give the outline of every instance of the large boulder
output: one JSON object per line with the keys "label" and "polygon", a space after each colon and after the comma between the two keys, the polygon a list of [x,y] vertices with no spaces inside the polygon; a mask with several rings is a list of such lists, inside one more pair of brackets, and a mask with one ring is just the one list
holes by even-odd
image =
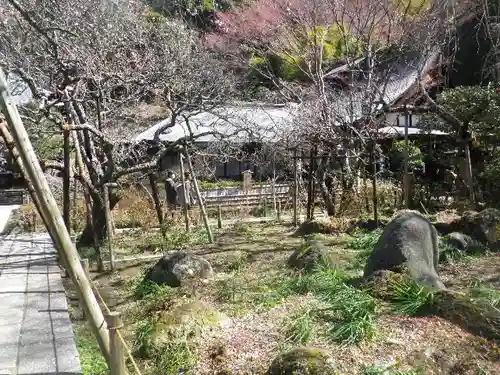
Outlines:
{"label": "large boulder", "polygon": [[364,271],[364,278],[368,277],[378,270],[396,270],[402,266],[406,267],[412,279],[421,284],[437,290],[446,289],[438,276],[437,271],[439,259],[438,236],[437,232],[431,222],[418,212],[407,210],[399,212],[385,228],[374,249],[368,259]]}
{"label": "large boulder", "polygon": [[313,220],[309,220],[302,223],[297,230],[295,235],[302,236],[314,234],[334,234],[339,232],[334,226],[328,219],[322,218],[314,218]]}
{"label": "large boulder", "polygon": [[500,237],[497,233],[497,228],[500,228],[500,210],[492,208],[488,208],[480,212],[473,212],[475,211],[466,212],[455,224],[459,231],[470,236],[474,239],[485,245],[490,246],[496,245]]}
{"label": "large boulder", "polygon": [[292,253],[287,262],[289,267],[299,270],[308,272],[311,271],[319,266],[326,266],[330,264],[329,257],[323,244],[312,236],[307,236],[303,245]]}
{"label": "large boulder", "polygon": [[299,347],[293,349],[278,356],[272,363],[266,375],[335,375],[338,373],[333,359],[322,349],[306,347]]}
{"label": "large boulder", "polygon": [[230,321],[227,317],[212,308],[213,307],[201,301],[192,301],[174,307],[168,311],[163,311],[156,315],[152,316],[146,321],[145,328],[136,330],[136,338],[137,354],[143,357],[153,358],[157,354],[169,349],[171,345],[177,343],[193,339],[198,337],[208,330],[225,326]]}
{"label": "large boulder", "polygon": [[177,306],[169,311],[162,311],[159,315],[152,332],[151,343],[156,349],[173,340],[185,337],[187,338],[199,336],[204,330],[213,327],[218,327],[222,326],[228,321],[227,317],[215,310],[209,305],[201,301],[194,301]]}
{"label": "large boulder", "polygon": [[443,238],[443,242],[447,245],[452,247],[457,250],[461,252],[467,252],[468,250],[475,242],[471,237],[465,234],[458,232],[452,232]]}
{"label": "large boulder", "polygon": [[186,281],[190,279],[205,279],[213,277],[213,271],[209,262],[202,257],[185,251],[179,251],[161,258],[149,271],[146,275],[146,279],[155,283],[162,285],[167,285],[173,287],[179,287]]}

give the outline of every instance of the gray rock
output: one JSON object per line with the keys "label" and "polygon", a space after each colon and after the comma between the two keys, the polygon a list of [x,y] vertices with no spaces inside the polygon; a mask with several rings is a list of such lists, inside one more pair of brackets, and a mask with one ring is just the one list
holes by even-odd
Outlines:
{"label": "gray rock", "polygon": [[180,251],[162,258],[149,270],[146,276],[146,279],[161,285],[167,285],[173,287],[179,287],[186,281],[190,279],[205,279],[213,277],[213,271],[211,265],[207,260],[200,256],[189,253],[189,252]]}
{"label": "gray rock", "polygon": [[455,225],[459,230],[461,232],[470,236],[484,245],[491,246],[498,242],[497,235],[497,228],[500,224],[500,210],[492,208],[488,208],[480,212],[469,211],[465,213],[461,219],[457,221]]}
{"label": "gray rock", "polygon": [[330,262],[325,248],[323,244],[319,241],[308,235],[304,245],[294,251],[290,257],[287,262],[289,266],[298,270],[303,270],[308,272],[319,266],[324,265],[328,265]]}
{"label": "gray rock", "polygon": [[444,243],[462,252],[467,252],[470,246],[475,244],[476,242],[469,236],[465,234],[457,232],[453,232],[449,234],[443,239]]}
{"label": "gray rock", "polygon": [[404,264],[408,270],[410,275],[416,282],[433,288],[439,290],[445,289],[444,285],[438,276],[437,271],[439,259],[438,237],[437,232],[431,222],[418,212],[407,210],[399,212],[385,228],[381,236],[374,249],[370,255],[364,270],[364,277],[368,277],[376,271],[381,270],[396,270]]}
{"label": "gray rock", "polygon": [[265,375],[334,375],[338,373],[338,369],[332,357],[323,349],[308,347],[298,347],[279,355],[272,363]]}

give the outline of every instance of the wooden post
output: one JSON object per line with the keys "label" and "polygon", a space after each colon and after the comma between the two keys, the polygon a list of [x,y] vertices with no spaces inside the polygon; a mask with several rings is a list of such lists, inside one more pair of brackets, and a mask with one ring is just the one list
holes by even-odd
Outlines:
{"label": "wooden post", "polygon": [[159,193],[158,189],[156,175],[155,177],[154,173],[150,173],[149,176],[149,181],[151,186],[153,199],[157,215],[159,224],[163,231],[163,212],[161,202],[159,197]]}
{"label": "wooden post", "polygon": [[276,209],[277,215],[277,220],[280,221],[281,221],[281,200],[278,200],[277,203],[277,211]]}
{"label": "wooden post", "polygon": [[109,364],[110,356],[110,350],[107,326],[88,279],[80,263],[77,251],[66,228],[61,213],[47,182],[16,107],[9,96],[6,78],[2,70],[0,70],[0,106],[10,128],[29,180],[33,185],[35,193],[39,200],[42,214],[47,220],[48,229],[55,241],[56,247],[62,260],[66,264],[78,296],[89,318],[89,322],[100,346],[102,352]]}
{"label": "wooden post", "polygon": [[375,157],[375,149],[376,141],[371,139],[370,146],[370,161],[372,169],[371,177],[372,183],[372,191],[373,213],[373,217],[378,227],[378,203],[377,180],[377,165]]}
{"label": "wooden post", "polygon": [[113,248],[113,230],[112,225],[111,214],[109,194],[109,186],[106,184],[104,184],[103,189],[104,202],[105,210],[105,217],[107,230],[108,240],[108,248],[110,259],[110,267],[111,271],[115,271],[115,256]]}
{"label": "wooden post", "polygon": [[312,220],[312,211],[314,191],[314,180],[313,175],[314,171],[313,168],[314,152],[312,148],[311,147],[310,154],[309,172],[308,181],[308,193],[307,206],[306,219],[308,220]]}
{"label": "wooden post", "polygon": [[63,185],[63,215],[65,224],[68,231],[71,236],[70,213],[71,215],[70,196],[71,170],[70,159],[70,134],[68,130],[63,130],[64,144],[64,152],[63,156],[64,162]]}
{"label": "wooden post", "polygon": [[213,243],[213,237],[211,229],[209,223],[208,218],[203,201],[198,185],[197,180],[191,160],[187,146],[185,148],[185,154],[192,179],[195,191],[198,201],[200,209],[201,214],[203,219],[209,242],[209,243]]}
{"label": "wooden post", "polygon": [[126,373],[125,361],[124,352],[124,348],[123,343],[119,335],[119,329],[123,327],[123,324],[120,315],[122,314],[119,312],[111,312],[105,316],[107,324],[109,328],[110,354],[110,360],[109,365],[110,375],[125,375]]}
{"label": "wooden post", "polygon": [[267,217],[267,197],[264,197],[263,208],[263,213],[264,217]]}
{"label": "wooden post", "polygon": [[404,207],[407,208],[409,207],[410,192],[409,183],[409,172],[408,168],[409,160],[409,141],[408,137],[409,117],[409,113],[405,110],[405,122],[404,141],[405,145],[404,158],[404,165],[403,188],[403,193]]}
{"label": "wooden post", "polygon": [[221,206],[219,206],[221,205],[217,206],[217,224],[219,229],[223,228],[222,227],[222,217]]}
{"label": "wooden post", "polygon": [[297,151],[298,150],[294,149],[293,157],[294,163],[293,171],[294,175],[293,196],[293,222],[294,226],[298,226],[298,198],[299,192],[298,181],[299,183],[298,174],[298,166]]}
{"label": "wooden post", "polygon": [[182,203],[183,211],[185,219],[185,224],[186,232],[190,232],[190,221],[187,202],[186,199],[188,193],[186,188],[185,173],[182,153],[179,154],[180,169],[181,181],[185,199]]}
{"label": "wooden post", "polygon": [[272,183],[272,192],[273,208],[276,213],[277,213],[277,209],[276,190],[276,171],[275,158],[275,154],[273,151],[272,166],[273,170]]}

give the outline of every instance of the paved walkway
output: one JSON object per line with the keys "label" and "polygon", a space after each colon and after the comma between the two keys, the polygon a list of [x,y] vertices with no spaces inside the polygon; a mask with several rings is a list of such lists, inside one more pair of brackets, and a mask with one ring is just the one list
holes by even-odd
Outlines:
{"label": "paved walkway", "polygon": [[[0,236],[0,375],[81,375],[80,364],[69,317],[66,296],[62,285],[59,268],[56,262],[56,254],[48,235]],[[7,213],[5,207],[0,206],[0,217]]]}

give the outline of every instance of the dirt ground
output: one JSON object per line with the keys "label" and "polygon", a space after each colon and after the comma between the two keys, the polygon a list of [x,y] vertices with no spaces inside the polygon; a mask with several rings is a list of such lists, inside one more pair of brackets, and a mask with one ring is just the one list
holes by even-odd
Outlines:
{"label": "dirt ground", "polygon": [[[302,238],[294,236],[294,228],[284,225],[260,224],[240,224],[218,233],[214,244],[193,246],[192,250],[205,257],[216,271],[215,280],[189,287],[183,288],[174,295],[179,300],[193,299],[202,300],[227,316],[227,322],[219,328],[203,334],[197,341],[198,364],[194,373],[200,375],[225,374],[263,374],[280,351],[289,347],[282,327],[296,311],[317,303],[313,295],[293,295],[269,305],[267,296],[273,290],[262,288],[262,282],[286,269],[286,261],[292,251],[301,245]],[[321,335],[314,335],[308,345],[327,349],[338,365],[340,375],[362,374],[363,366],[371,366],[378,363],[400,363],[400,370],[409,370],[422,363],[429,363],[427,374],[449,374],[459,375],[500,374],[500,353],[495,343],[476,336],[446,320],[435,316],[412,317],[381,313],[376,320],[377,333],[374,339],[357,345],[343,346],[328,341]],[[500,290],[500,258],[499,253],[472,259],[465,259],[441,266],[440,274],[447,287],[462,290],[479,283],[490,288]],[[91,276],[109,307],[114,310],[122,311],[127,331],[127,340],[131,343],[135,312],[138,307],[127,287],[128,282],[138,274],[145,265],[122,265],[118,272],[100,274],[93,272]],[[344,247],[349,235],[320,237],[337,267],[348,270],[355,276],[361,274],[361,269],[354,267],[357,251]],[[256,295],[242,296],[237,302],[220,299],[221,284],[235,288],[245,288],[258,291]],[[143,242],[148,233],[122,235],[121,242],[130,245],[120,251],[120,256],[143,252],[134,244]],[[66,279],[74,326],[82,326],[81,313],[71,283]],[[155,252],[152,248],[145,252],[149,254]],[[326,327],[317,327],[320,332]],[[215,355],[222,350],[224,355]],[[268,304],[262,305],[261,300]]]}

